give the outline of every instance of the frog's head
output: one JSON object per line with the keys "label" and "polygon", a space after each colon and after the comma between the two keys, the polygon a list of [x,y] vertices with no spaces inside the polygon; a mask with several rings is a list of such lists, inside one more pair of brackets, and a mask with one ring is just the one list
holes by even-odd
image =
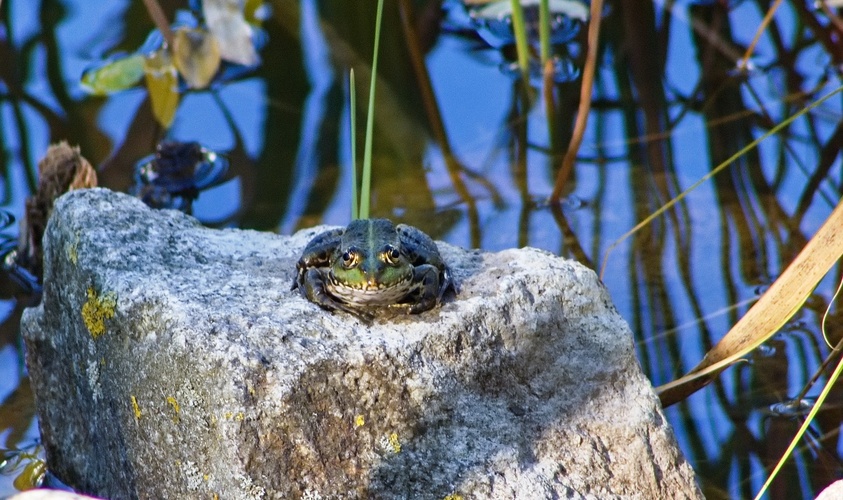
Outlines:
{"label": "frog's head", "polygon": [[392,222],[386,219],[363,219],[352,221],[345,230],[331,266],[331,271],[335,280],[340,284],[351,288],[374,291],[379,290],[387,291],[394,288],[403,288],[409,286],[413,276],[413,267],[402,250],[400,240],[396,229]]}

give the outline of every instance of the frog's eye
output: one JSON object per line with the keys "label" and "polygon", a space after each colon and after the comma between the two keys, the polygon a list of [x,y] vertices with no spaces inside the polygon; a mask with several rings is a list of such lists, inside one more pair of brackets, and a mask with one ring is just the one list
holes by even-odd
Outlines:
{"label": "frog's eye", "polygon": [[398,262],[400,257],[400,251],[396,248],[391,246],[387,246],[383,252],[384,259],[389,263],[394,264]]}
{"label": "frog's eye", "polygon": [[342,256],[343,265],[347,267],[351,267],[355,265],[357,261],[357,253],[349,250],[344,252]]}

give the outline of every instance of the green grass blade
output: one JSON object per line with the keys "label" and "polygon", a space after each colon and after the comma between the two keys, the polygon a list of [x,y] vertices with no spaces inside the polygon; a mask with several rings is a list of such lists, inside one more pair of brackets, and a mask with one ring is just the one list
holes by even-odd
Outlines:
{"label": "green grass blade", "polygon": [[374,118],[374,108],[380,33],[383,7],[383,0],[379,0],[377,10],[375,34],[373,59],[372,64],[369,100],[368,105],[362,180],[359,218],[364,219],[369,218],[370,193],[371,175],[372,151],[373,130]]}
{"label": "green grass blade", "polygon": [[356,161],[356,95],[354,71],[352,67],[349,74],[350,111],[350,130],[351,152],[351,172],[352,196],[351,219],[354,220],[359,218],[358,198],[358,185]]}
{"label": "green grass blade", "polygon": [[[795,448],[797,444],[807,429],[810,425],[833,387],[843,371],[843,359],[841,359],[823,389],[799,430],[794,437],[787,449],[766,481],[754,499],[759,500],[767,490],[778,473]],[[840,346],[829,354],[834,355]]]}
{"label": "green grass blade", "polygon": [[511,0],[512,8],[512,24],[515,37],[518,62],[519,68],[526,81],[528,75],[529,51],[524,15],[520,0]]}
{"label": "green grass blade", "polygon": [[550,34],[550,19],[549,0],[540,0],[539,9],[539,25],[540,47],[540,53],[542,68],[550,58],[551,51]]}

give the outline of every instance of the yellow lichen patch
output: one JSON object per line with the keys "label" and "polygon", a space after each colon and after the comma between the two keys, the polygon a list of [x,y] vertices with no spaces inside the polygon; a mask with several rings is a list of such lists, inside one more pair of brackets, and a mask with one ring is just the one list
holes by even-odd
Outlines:
{"label": "yellow lichen patch", "polygon": [[223,416],[225,420],[229,420],[242,421],[245,419],[245,414],[242,412],[233,413],[231,412],[225,412]]}
{"label": "yellow lichen patch", "polygon": [[388,443],[390,448],[392,452],[398,454],[401,450],[401,445],[399,441],[397,433],[391,433],[388,439]]}
{"label": "yellow lichen patch", "polygon": [[174,423],[178,423],[179,421],[179,417],[180,407],[177,401],[174,397],[170,396],[169,395],[166,399],[167,401],[172,407],[176,414],[173,418]]}
{"label": "yellow lichen patch", "polygon": [[141,410],[137,401],[136,397],[133,395],[130,396],[133,411],[135,417],[138,421],[141,417]]}
{"label": "yellow lichen patch", "polygon": [[453,493],[448,495],[442,500],[463,500],[463,498],[460,494],[456,493]]}
{"label": "yellow lichen patch", "polygon": [[94,339],[105,333],[105,320],[114,317],[117,302],[115,294],[109,292],[99,296],[93,287],[88,287],[87,292],[88,300],[83,304],[81,312],[82,318],[89,332]]}
{"label": "yellow lichen patch", "polygon": [[78,261],[78,255],[77,251],[79,240],[79,235],[77,234],[73,242],[66,245],[66,254],[69,261],[74,265],[76,265]]}
{"label": "yellow lichen patch", "polygon": [[354,421],[354,427],[357,428],[361,427],[365,424],[365,420],[363,415],[357,415],[355,416]]}

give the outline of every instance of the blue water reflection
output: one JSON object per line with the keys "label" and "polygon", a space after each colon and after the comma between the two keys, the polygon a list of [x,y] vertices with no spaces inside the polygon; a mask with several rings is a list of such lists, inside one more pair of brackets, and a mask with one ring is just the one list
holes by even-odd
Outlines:
{"label": "blue water reflection", "polygon": [[[756,68],[743,83],[713,77],[733,70],[764,14],[755,3],[737,1],[728,12],[724,2],[652,3],[635,16],[612,4],[604,16],[605,44],[595,88],[594,105],[569,190],[573,202],[558,210],[541,202],[550,194],[575,114],[579,80],[554,87],[556,107],[550,110],[536,91],[499,70],[507,56],[496,46],[474,46],[475,39],[440,24],[440,17],[416,27],[428,41],[423,54],[448,144],[439,141],[423,106],[395,10],[388,12],[376,123],[374,212],[416,224],[448,243],[493,250],[530,245],[600,268],[607,248],[633,225],[711,171],[712,167],[815,98],[841,84],[828,51],[807,33],[794,2],[775,16],[778,38],[763,36],[752,60]],[[839,132],[843,104],[835,98],[700,187],[641,233],[620,244],[608,259],[603,279],[620,313],[632,327],[641,364],[655,386],[669,381],[694,366],[713,343],[723,336],[817,229],[840,198]],[[350,150],[347,69],[353,65],[364,96],[371,48],[369,23],[340,22],[366,17],[371,6],[316,0],[277,5],[268,23],[263,66],[208,91],[185,94],[167,139],[198,142],[229,157],[234,180],[203,193],[193,206],[196,217],[208,223],[290,232],[315,223],[346,225],[349,215]],[[3,1],[3,8],[13,20],[0,34],[0,43],[16,50],[46,30],[54,33],[60,64],[48,58],[45,47],[37,44],[26,64],[30,77],[20,83],[29,100],[16,99],[0,76],[0,128],[5,166],[3,207],[19,218],[39,160],[50,143],[64,137],[80,144],[85,155],[102,168],[101,183],[116,190],[129,187],[133,162],[153,152],[162,135],[149,111],[146,90],[134,89],[104,98],[85,97],[77,82],[84,68],[113,49],[133,50],[152,28],[137,1]],[[838,268],[818,287],[804,312],[751,359],[726,371],[718,382],[665,412],[711,498],[751,496],[761,486],[780,443],[789,440],[798,424],[770,413],[772,405],[792,399],[827,354],[817,325],[841,272]],[[816,426],[810,452],[797,454],[783,481],[786,493],[808,497],[841,472],[838,411],[832,407]],[[0,340],[0,402],[19,385],[18,356],[8,338]],[[40,26],[42,9],[60,9],[66,14],[54,28]],[[646,52],[623,32],[632,29],[660,44],[645,44]],[[726,25],[710,46],[700,29]],[[417,2],[418,15],[439,11],[440,4]],[[839,313],[833,313],[832,329],[839,338]],[[11,484],[0,476],[0,497]],[[781,57],[799,49],[793,62]]]}

